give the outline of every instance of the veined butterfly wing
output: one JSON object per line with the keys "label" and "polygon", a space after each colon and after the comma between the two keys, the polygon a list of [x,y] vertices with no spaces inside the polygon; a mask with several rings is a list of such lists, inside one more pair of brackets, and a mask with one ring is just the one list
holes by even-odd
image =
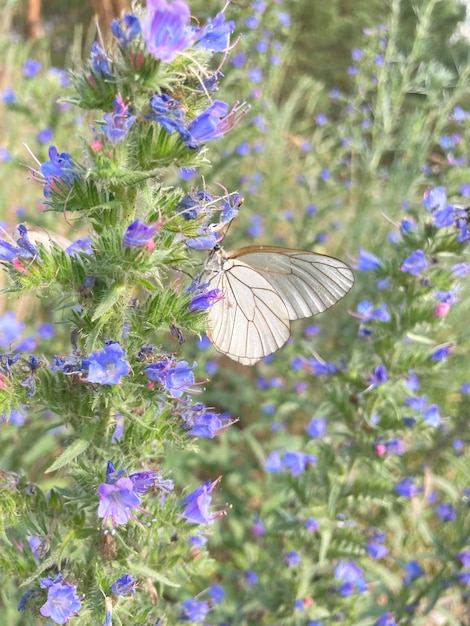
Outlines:
{"label": "veined butterfly wing", "polygon": [[312,252],[267,246],[250,246],[226,253],[220,248],[213,249],[206,263],[200,282],[209,282],[211,288],[219,288],[223,297],[211,307],[208,314],[209,328],[208,336],[217,350],[245,365],[252,365],[262,358],[274,352],[285,344],[290,335],[290,321],[315,315],[332,306],[348,292],[354,283],[354,277],[349,267],[337,259]]}

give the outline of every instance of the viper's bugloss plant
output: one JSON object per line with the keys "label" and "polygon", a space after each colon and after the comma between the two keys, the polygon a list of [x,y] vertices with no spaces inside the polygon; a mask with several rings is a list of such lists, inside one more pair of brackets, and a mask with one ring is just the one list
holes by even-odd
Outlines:
{"label": "viper's bugloss plant", "polygon": [[[40,614],[55,623],[156,623],[165,616],[175,622],[183,611],[187,620],[194,612],[172,595],[186,577],[204,568],[205,558],[195,559],[189,536],[196,526],[212,525],[225,511],[211,503],[219,479],[175,489],[172,480],[161,469],[163,458],[174,449],[192,449],[196,437],[214,438],[234,422],[192,399],[205,381],[196,364],[177,356],[181,342],[205,329],[205,311],[219,294],[199,286],[194,279],[201,261],[191,251],[203,233],[218,233],[233,217],[229,192],[197,194],[189,212],[183,191],[162,182],[167,171],[207,164],[206,142],[222,138],[243,120],[247,106],[214,99],[207,85],[229,47],[234,24],[221,13],[205,25],[195,24],[184,1],[149,0],[146,10],[113,22],[114,44],[108,50],[94,42],[86,67],[71,75],[72,89],[63,97],[94,117],[92,132],[77,145],[50,145],[47,157],[30,169],[35,183],[42,186],[45,208],[73,225],[80,238],[68,242],[20,223],[11,237],[5,230],[0,245],[1,261],[9,282],[6,294],[32,294],[54,304],[48,323],[59,323],[69,334],[68,344],[54,354],[45,342],[23,343],[24,324],[10,311],[0,319],[2,352],[0,365],[2,421],[12,424],[23,411],[27,413],[26,423],[40,423],[55,441],[55,460],[34,476],[36,485],[29,487],[19,473],[2,477],[7,524],[2,562],[5,573],[20,573],[18,610],[32,616]],[[168,594],[170,610],[153,600]],[[142,598],[131,605],[116,596]],[[30,62],[28,77],[41,70]],[[34,553],[27,547],[29,538],[35,539]],[[145,580],[146,591],[138,593]]]}
{"label": "viper's bugloss plant", "polygon": [[[417,16],[416,38],[409,50],[399,47],[400,3],[394,0],[387,24],[365,31],[363,48],[351,51],[350,93],[327,89],[310,78],[300,79],[296,92],[282,93],[283,64],[288,60],[289,13],[278,3],[252,2],[236,28],[220,13],[204,25],[193,21],[183,1],[149,0],[147,10],[112,23],[113,47],[93,44],[89,63],[71,76],[72,88],[62,96],[79,107],[92,127],[75,140],[37,149],[39,163],[30,170],[60,233],[72,223],[72,243],[22,226],[0,242],[0,258],[9,281],[8,294],[40,295],[46,317],[33,332],[11,311],[0,316],[0,391],[2,421],[1,487],[3,588],[16,597],[15,607],[5,599],[10,623],[131,624],[197,623],[246,625],[429,624],[431,619],[463,624],[468,603],[470,494],[468,451],[468,277],[469,118],[466,94],[469,65],[454,70],[422,60],[432,32],[436,0],[425,0]],[[288,346],[252,369],[219,360],[204,335],[206,310],[222,295],[194,279],[205,252],[221,240],[225,227],[240,211],[240,221],[229,237],[267,241],[339,255],[355,267],[356,285],[348,299],[326,315],[296,326]],[[8,114],[25,115],[20,92],[3,94]],[[31,62],[25,69],[28,82],[40,78],[45,70]],[[253,111],[240,125],[245,109],[234,101],[246,92]],[[229,38],[241,30],[245,35],[233,50]],[[224,189],[242,189],[247,196],[241,210],[241,197]]]}

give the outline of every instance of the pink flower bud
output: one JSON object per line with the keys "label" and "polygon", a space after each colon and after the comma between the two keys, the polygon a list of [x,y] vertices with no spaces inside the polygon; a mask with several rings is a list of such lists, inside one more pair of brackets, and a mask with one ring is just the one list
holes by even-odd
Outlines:
{"label": "pink flower bud", "polygon": [[449,312],[451,307],[449,303],[445,302],[441,302],[436,305],[436,306],[434,310],[434,316],[438,318],[442,318],[446,316]]}

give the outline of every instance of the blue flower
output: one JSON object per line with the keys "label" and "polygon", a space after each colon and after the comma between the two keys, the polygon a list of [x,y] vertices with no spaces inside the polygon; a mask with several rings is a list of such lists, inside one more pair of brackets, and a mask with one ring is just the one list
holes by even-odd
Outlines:
{"label": "blue flower", "polygon": [[228,48],[230,41],[230,35],[233,31],[235,27],[235,23],[232,21],[224,22],[225,17],[223,13],[219,12],[213,20],[208,22],[208,24],[203,28],[197,31],[196,43],[195,47],[199,47],[216,52],[220,52],[224,51]]}
{"label": "blue flower", "polygon": [[124,246],[130,248],[135,247],[144,246],[152,242],[155,235],[159,231],[159,226],[154,224],[146,224],[139,219],[130,224],[127,228],[124,234],[123,240]]}
{"label": "blue flower", "polygon": [[211,599],[214,604],[219,604],[223,600],[225,596],[225,592],[222,586],[220,585],[212,585],[209,590],[209,594]]}
{"label": "blue flower", "polygon": [[442,503],[436,506],[436,512],[440,519],[445,522],[452,521],[456,520],[457,516],[456,512],[452,504]]}
{"label": "blue flower", "polygon": [[39,143],[45,144],[51,142],[54,134],[52,128],[48,127],[37,133],[36,137]]}
{"label": "blue flower", "polygon": [[286,563],[289,567],[293,567],[298,565],[301,563],[301,559],[299,553],[296,551],[292,551],[285,553],[284,558],[284,559]]}
{"label": "blue flower", "polygon": [[314,518],[309,518],[305,521],[304,525],[307,531],[311,532],[315,532],[319,530],[320,526],[318,521]]}
{"label": "blue flower", "polygon": [[396,622],[392,613],[388,612],[384,614],[376,621],[374,626],[396,626]]}
{"label": "blue flower", "polygon": [[308,426],[307,427],[306,432],[313,438],[321,438],[325,435],[326,431],[326,418],[312,418]]}
{"label": "blue flower", "polygon": [[426,190],[424,194],[423,202],[423,206],[429,211],[433,211],[443,209],[446,205],[447,202],[446,187],[442,186],[439,186],[434,188]]}
{"label": "blue flower", "polygon": [[183,499],[180,504],[186,507],[181,516],[189,522],[193,524],[212,524],[214,520],[223,515],[223,511],[219,510],[214,512],[210,511],[212,498],[211,494],[220,480],[220,478],[212,482],[209,480],[205,482]]}
{"label": "blue flower", "polygon": [[453,110],[451,116],[456,122],[461,122],[465,121],[468,117],[468,113],[459,106],[455,106]]}
{"label": "blue flower", "polygon": [[367,590],[367,584],[364,578],[362,569],[352,560],[345,560],[341,559],[336,567],[334,571],[334,578],[339,581],[345,583],[340,587],[339,592],[344,596],[351,596],[356,590],[359,594]]}
{"label": "blue flower", "polygon": [[110,68],[108,59],[104,51],[101,47],[98,42],[93,42],[91,49],[91,62],[93,70],[98,74],[100,74],[106,78],[112,78],[112,73]]}
{"label": "blue flower", "polygon": [[102,129],[109,141],[113,144],[117,144],[126,138],[132,125],[136,121],[136,116],[129,114],[129,103],[125,104],[121,94],[118,94],[115,99],[112,113],[108,113],[103,116],[104,122],[100,123]]}
{"label": "blue flower", "polygon": [[453,349],[453,345],[449,345],[435,350],[431,355],[431,361],[437,362],[440,361],[445,360],[451,353]]}
{"label": "blue flower", "polygon": [[361,271],[374,271],[378,269],[384,265],[381,260],[370,252],[368,252],[362,248],[359,248],[359,256],[357,264],[357,269]]}
{"label": "blue flower", "polygon": [[434,404],[424,411],[423,416],[424,421],[430,426],[438,428],[437,427],[440,425],[441,419],[438,406]]}
{"label": "blue flower", "polygon": [[69,619],[79,611],[81,607],[81,603],[79,598],[76,593],[76,586],[68,583],[64,581],[60,573],[55,579],[49,578],[45,578],[41,579],[39,584],[41,588],[48,588],[47,602],[40,608],[41,615],[51,618],[56,624],[62,625],[67,623]]}
{"label": "blue flower", "polygon": [[284,468],[288,469],[293,476],[297,476],[304,472],[307,467],[317,462],[317,458],[315,455],[307,454],[300,452],[292,452],[286,451],[282,460],[282,464]]}
{"label": "blue flower", "polygon": [[135,594],[135,589],[136,579],[129,574],[124,574],[113,583],[111,590],[115,595],[120,595]]}
{"label": "blue flower", "polygon": [[243,105],[239,107],[235,106],[229,111],[227,103],[220,101],[215,101],[209,108],[194,119],[187,129],[189,132],[189,137],[182,136],[183,141],[192,149],[196,149],[204,142],[220,138],[230,131],[237,127],[247,112],[247,108]]}
{"label": "blue flower", "polygon": [[152,364],[144,368],[145,374],[152,380],[159,382],[169,394],[176,398],[181,398],[184,393],[191,392],[190,388],[195,382],[193,371],[196,365],[195,362],[191,368],[186,361],[176,362],[172,359]]}
{"label": "blue flower", "polygon": [[182,610],[182,614],[180,618],[181,621],[192,622],[204,622],[205,619],[210,609],[209,603],[204,601],[199,601],[193,598],[183,601],[181,605]]}
{"label": "blue flower", "polygon": [[277,450],[275,450],[270,453],[265,461],[264,465],[266,472],[276,473],[280,473],[282,470],[282,465],[280,452]]}
{"label": "blue flower", "polygon": [[402,264],[400,268],[403,271],[411,274],[417,276],[427,268],[429,264],[422,250],[418,249],[408,256]]}
{"label": "blue flower", "polygon": [[38,61],[31,59],[27,59],[23,66],[23,72],[24,76],[28,78],[32,78],[37,75],[40,70],[41,70],[42,64]]}
{"label": "blue flower", "polygon": [[388,555],[389,552],[388,548],[381,543],[377,542],[370,542],[366,544],[366,549],[370,556],[375,559],[379,559],[383,558]]}
{"label": "blue flower", "polygon": [[75,178],[79,175],[77,168],[72,159],[71,155],[65,152],[59,154],[55,146],[50,146],[48,153],[50,160],[45,162],[41,165],[40,170],[45,180],[44,191],[44,195],[47,199],[51,195],[51,191],[55,191],[60,184],[64,183],[69,186],[72,186]]}
{"label": "blue flower", "polygon": [[12,342],[20,338],[21,334],[25,327],[25,324],[17,319],[14,312],[10,311],[0,317],[0,348],[8,348]]}
{"label": "blue flower", "polygon": [[438,210],[433,213],[433,221],[436,228],[441,228],[448,227],[453,225],[455,221],[455,208],[451,205],[446,205],[443,209]]}
{"label": "blue flower", "polygon": [[388,373],[386,367],[383,365],[378,365],[374,370],[370,377],[370,382],[372,386],[376,387],[387,382],[388,378]]}
{"label": "blue flower", "polygon": [[196,37],[189,27],[190,15],[190,10],[186,3],[181,0],[175,0],[170,4],[165,0],[147,0],[147,6],[148,12],[141,22],[141,30],[146,44],[147,50],[152,56],[165,62],[170,62],[174,60],[178,53],[192,45]]}
{"label": "blue flower", "polygon": [[132,40],[141,32],[140,23],[137,17],[131,14],[125,14],[122,20],[113,20],[111,24],[111,29],[118,42],[125,48],[127,48]]}
{"label": "blue flower", "polygon": [[398,495],[405,497],[411,498],[415,496],[423,490],[416,485],[414,477],[405,477],[398,483],[395,489]]}
{"label": "blue flower", "polygon": [[15,94],[12,88],[8,87],[3,91],[2,96],[2,101],[6,104],[13,104],[17,102],[17,99]]}
{"label": "blue flower", "polygon": [[118,384],[121,378],[130,372],[130,367],[125,358],[125,352],[118,342],[109,342],[106,347],[89,355],[88,360],[89,367],[87,381],[104,385]]}
{"label": "blue flower", "polygon": [[131,519],[136,519],[131,509],[140,507],[140,499],[134,490],[134,485],[131,479],[127,477],[120,477],[114,484],[102,483],[98,486],[98,495],[100,500],[97,513],[99,518],[103,518],[105,528],[111,526],[112,530],[117,525],[125,525]]}
{"label": "blue flower", "polygon": [[72,243],[65,249],[65,253],[71,256],[79,256],[78,252],[79,253],[88,254],[93,254],[92,242],[90,238],[85,238],[83,239],[79,239]]}
{"label": "blue flower", "polygon": [[407,585],[413,580],[417,579],[425,574],[424,570],[417,561],[412,560],[405,565],[406,573],[403,579],[403,584]]}
{"label": "blue flower", "polygon": [[251,570],[247,570],[245,573],[245,582],[249,587],[253,586],[257,584],[259,579],[257,574],[255,571]]}

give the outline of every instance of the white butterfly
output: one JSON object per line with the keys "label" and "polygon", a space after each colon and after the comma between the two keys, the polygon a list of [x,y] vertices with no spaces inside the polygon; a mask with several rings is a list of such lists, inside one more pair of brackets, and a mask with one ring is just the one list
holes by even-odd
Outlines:
{"label": "white butterfly", "polygon": [[220,246],[216,246],[209,255],[200,279],[200,283],[209,283],[209,289],[220,289],[222,296],[208,311],[209,330],[208,335],[215,348],[232,359],[246,365],[251,365],[282,347],[290,337],[290,321],[317,315],[332,306],[350,290],[354,282],[353,273],[347,265],[338,259],[313,252],[268,246],[250,246],[226,253]]}

